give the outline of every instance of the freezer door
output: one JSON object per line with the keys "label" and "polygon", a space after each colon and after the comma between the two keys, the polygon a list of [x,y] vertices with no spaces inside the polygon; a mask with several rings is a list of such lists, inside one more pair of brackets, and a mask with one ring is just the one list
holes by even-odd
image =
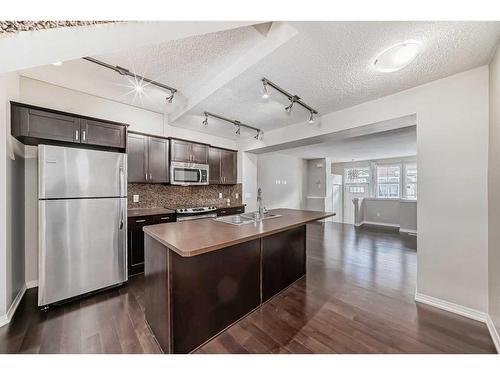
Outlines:
{"label": "freezer door", "polygon": [[126,196],[127,166],[127,158],[126,154],[66,147],[39,145],[38,150],[38,157],[39,199],[68,198],[95,197],[111,197]]}
{"label": "freezer door", "polygon": [[127,223],[126,216],[127,198],[103,198],[97,199],[39,200],[39,307],[92,291],[117,284],[127,280]]}

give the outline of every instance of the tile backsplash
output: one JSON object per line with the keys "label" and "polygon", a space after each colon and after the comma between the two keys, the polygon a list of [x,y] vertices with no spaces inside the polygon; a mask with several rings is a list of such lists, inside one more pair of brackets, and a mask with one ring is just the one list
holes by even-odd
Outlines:
{"label": "tile backsplash", "polygon": [[[242,184],[230,185],[183,186],[155,184],[146,184],[128,183],[128,208],[137,208],[166,207],[171,208],[204,206],[209,205],[222,206],[227,204],[227,198],[229,198],[232,205],[241,204],[242,200]],[[139,203],[133,203],[133,195],[139,195]],[[222,193],[222,198],[219,198],[219,193]]]}

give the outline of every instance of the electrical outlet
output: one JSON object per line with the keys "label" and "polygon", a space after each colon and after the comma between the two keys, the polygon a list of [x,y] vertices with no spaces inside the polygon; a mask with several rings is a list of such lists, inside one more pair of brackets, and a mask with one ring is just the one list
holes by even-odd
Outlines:
{"label": "electrical outlet", "polygon": [[238,199],[239,197],[239,193],[235,193],[235,198]]}
{"label": "electrical outlet", "polygon": [[219,193],[218,196],[219,194],[219,199],[222,199],[223,197],[223,195],[220,191]]}
{"label": "electrical outlet", "polygon": [[133,194],[133,203],[138,203],[139,201],[139,195],[135,194],[134,196]]}
{"label": "electrical outlet", "polygon": [[378,211],[376,215],[378,216],[376,217],[378,217],[382,216],[381,215]]}

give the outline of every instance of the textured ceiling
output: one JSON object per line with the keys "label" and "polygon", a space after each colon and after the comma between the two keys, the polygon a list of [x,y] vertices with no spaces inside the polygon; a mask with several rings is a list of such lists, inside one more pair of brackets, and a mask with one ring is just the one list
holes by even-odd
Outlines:
{"label": "textured ceiling", "polygon": [[[500,22],[289,22],[299,32],[275,49],[266,51],[252,64],[217,86],[217,76],[234,69],[240,57],[270,36],[252,27],[248,27],[198,36],[110,55],[96,56],[110,64],[124,66],[138,73],[175,87],[181,91],[175,105],[166,105],[162,91],[149,88],[140,100],[123,85],[123,78],[113,72],[100,72],[88,62],[77,61],[66,64],[59,68],[43,67],[22,72],[22,74],[104,97],[168,114],[180,109],[182,114],[170,124],[231,138],[235,136],[232,128],[214,122],[204,129],[201,125],[203,111],[220,114],[263,129],[268,130],[308,120],[308,113],[297,105],[290,115],[285,113],[284,107],[289,101],[274,91],[266,102],[261,97],[261,78],[266,77],[290,92],[298,95],[308,104],[323,114],[345,108],[416,86],[488,63],[500,35]],[[377,54],[393,44],[410,39],[422,43],[422,53],[409,65],[398,72],[380,73],[372,69],[372,62]],[[184,112],[182,108],[197,92],[199,88],[208,84],[214,86],[208,95]]]}
{"label": "textured ceiling", "polygon": [[416,129],[416,125],[404,128],[341,140],[300,147],[279,151],[279,153],[285,154],[307,159],[324,158],[331,158],[332,162],[344,162],[365,160],[391,158],[396,157],[412,156],[417,154]]}

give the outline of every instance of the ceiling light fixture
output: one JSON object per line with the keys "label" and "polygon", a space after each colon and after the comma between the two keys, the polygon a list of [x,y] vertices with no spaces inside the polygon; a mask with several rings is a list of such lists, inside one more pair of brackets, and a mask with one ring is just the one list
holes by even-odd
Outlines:
{"label": "ceiling light fixture", "polygon": [[310,115],[310,117],[308,121],[309,124],[314,124],[315,121],[313,112],[311,110]]}
{"label": "ceiling light fixture", "polygon": [[114,71],[122,75],[132,77],[137,81],[142,82],[153,85],[163,90],[170,91],[170,95],[166,99],[168,103],[172,103],[175,94],[178,90],[174,88],[164,84],[147,78],[136,74],[131,72],[127,69],[119,66],[115,66],[93,58],[91,57],[83,57],[83,59],[106,68]]}
{"label": "ceiling light fixture", "polygon": [[262,139],[263,135],[263,132],[259,129],[249,125],[240,122],[240,121],[236,120],[232,120],[223,116],[215,114],[208,112],[204,112],[205,118],[205,120],[201,123],[204,125],[208,125],[208,117],[212,117],[223,121],[228,122],[236,126],[237,127],[236,134],[240,135],[241,131],[241,127],[249,129],[254,131],[258,134],[253,138],[258,139]]}
{"label": "ceiling light fixture", "polygon": [[205,118],[202,123],[203,126],[208,126],[208,116],[207,112],[204,113],[205,117]]}
{"label": "ceiling light fixture", "polygon": [[138,93],[142,93],[144,90],[144,88],[140,82],[136,82],[134,85],[134,90]]}
{"label": "ceiling light fixture", "polygon": [[269,94],[267,87],[267,84],[264,80],[263,83],[263,92],[262,99],[268,99],[270,95]]}
{"label": "ceiling light fixture", "polygon": [[318,114],[318,111],[303,102],[299,96],[291,94],[276,84],[264,77],[261,80],[265,89],[264,96],[267,92],[267,97],[269,96],[268,91],[268,85],[274,89],[285,96],[290,100],[290,104],[284,108],[287,113],[291,113],[293,107],[295,103],[296,103],[309,111],[311,114],[316,115]]}
{"label": "ceiling light fixture", "polygon": [[58,61],[58,62],[51,63],[51,65],[59,67],[63,65],[63,62],[62,61]]}
{"label": "ceiling light fixture", "polygon": [[375,69],[381,72],[395,72],[409,65],[418,55],[420,51],[420,44],[413,41],[407,41],[395,45],[385,50],[377,56],[373,63]]}

